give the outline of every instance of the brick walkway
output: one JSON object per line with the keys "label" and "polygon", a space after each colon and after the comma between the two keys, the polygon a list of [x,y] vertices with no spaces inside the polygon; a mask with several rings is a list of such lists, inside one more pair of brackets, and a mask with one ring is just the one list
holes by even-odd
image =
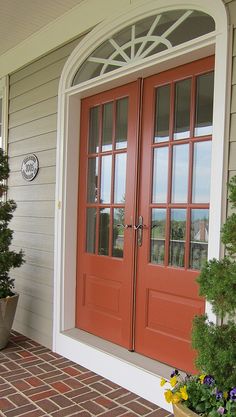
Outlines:
{"label": "brick walkway", "polygon": [[90,416],[109,417],[121,416],[126,417],[144,416],[153,417],[168,417],[173,416],[166,411],[119,386],[88,370],[56,354],[35,342],[13,331],[8,347],[0,352],[0,415],[9,417],[20,416],[28,417],[49,416],[60,417],[69,416],[92,417]]}

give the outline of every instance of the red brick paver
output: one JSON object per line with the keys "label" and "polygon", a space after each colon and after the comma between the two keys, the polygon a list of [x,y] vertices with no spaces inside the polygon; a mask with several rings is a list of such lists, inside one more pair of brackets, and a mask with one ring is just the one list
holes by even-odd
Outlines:
{"label": "red brick paver", "polygon": [[13,331],[8,347],[0,351],[0,417],[71,417],[168,417],[174,417],[169,413],[156,405],[130,392],[114,383],[55,353],[33,341]]}

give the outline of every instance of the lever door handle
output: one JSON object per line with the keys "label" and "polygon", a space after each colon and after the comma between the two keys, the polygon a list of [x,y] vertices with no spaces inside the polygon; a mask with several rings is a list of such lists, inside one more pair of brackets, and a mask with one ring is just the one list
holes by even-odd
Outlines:
{"label": "lever door handle", "polygon": [[136,225],[132,226],[134,227],[134,230],[138,230],[143,228],[143,224],[139,223],[136,227]]}

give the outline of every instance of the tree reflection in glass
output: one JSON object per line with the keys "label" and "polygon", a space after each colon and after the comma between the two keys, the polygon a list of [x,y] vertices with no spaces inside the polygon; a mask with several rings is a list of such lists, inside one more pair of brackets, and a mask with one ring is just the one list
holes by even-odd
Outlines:
{"label": "tree reflection in glass", "polygon": [[110,214],[110,209],[108,208],[103,208],[105,209],[100,209],[99,229],[99,255],[109,255],[109,234]]}
{"label": "tree reflection in glass", "polygon": [[176,267],[184,267],[185,248],[186,232],[186,209],[171,209],[171,218],[170,237],[169,260],[169,264]]}
{"label": "tree reflection in glass", "polygon": [[194,269],[201,269],[201,268],[207,259],[208,249],[208,244],[209,222],[209,209],[192,209],[191,212],[191,235],[190,258],[190,267]]}
{"label": "tree reflection in glass", "polygon": [[124,213],[125,209],[123,208],[115,208],[113,212],[113,239],[112,256],[115,257],[121,258],[123,257],[124,245],[124,227],[121,225],[124,225]]}
{"label": "tree reflection in glass", "polygon": [[166,220],[166,209],[153,209],[152,212],[151,236],[150,247],[150,259],[151,263],[160,264],[164,264],[165,246],[165,242]]}

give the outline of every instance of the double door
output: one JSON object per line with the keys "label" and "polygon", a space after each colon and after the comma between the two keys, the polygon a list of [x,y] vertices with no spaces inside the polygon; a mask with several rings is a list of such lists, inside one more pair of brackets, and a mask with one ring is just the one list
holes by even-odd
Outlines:
{"label": "double door", "polygon": [[191,325],[194,315],[204,312],[205,302],[198,295],[198,288],[195,280],[203,263],[207,258],[209,211],[213,89],[214,80],[213,67],[215,57],[209,57],[93,96],[82,100],[81,117],[78,213],[77,278],[77,300],[76,323],[77,327],[133,351],[187,371],[193,371],[194,352],[191,347]]}

